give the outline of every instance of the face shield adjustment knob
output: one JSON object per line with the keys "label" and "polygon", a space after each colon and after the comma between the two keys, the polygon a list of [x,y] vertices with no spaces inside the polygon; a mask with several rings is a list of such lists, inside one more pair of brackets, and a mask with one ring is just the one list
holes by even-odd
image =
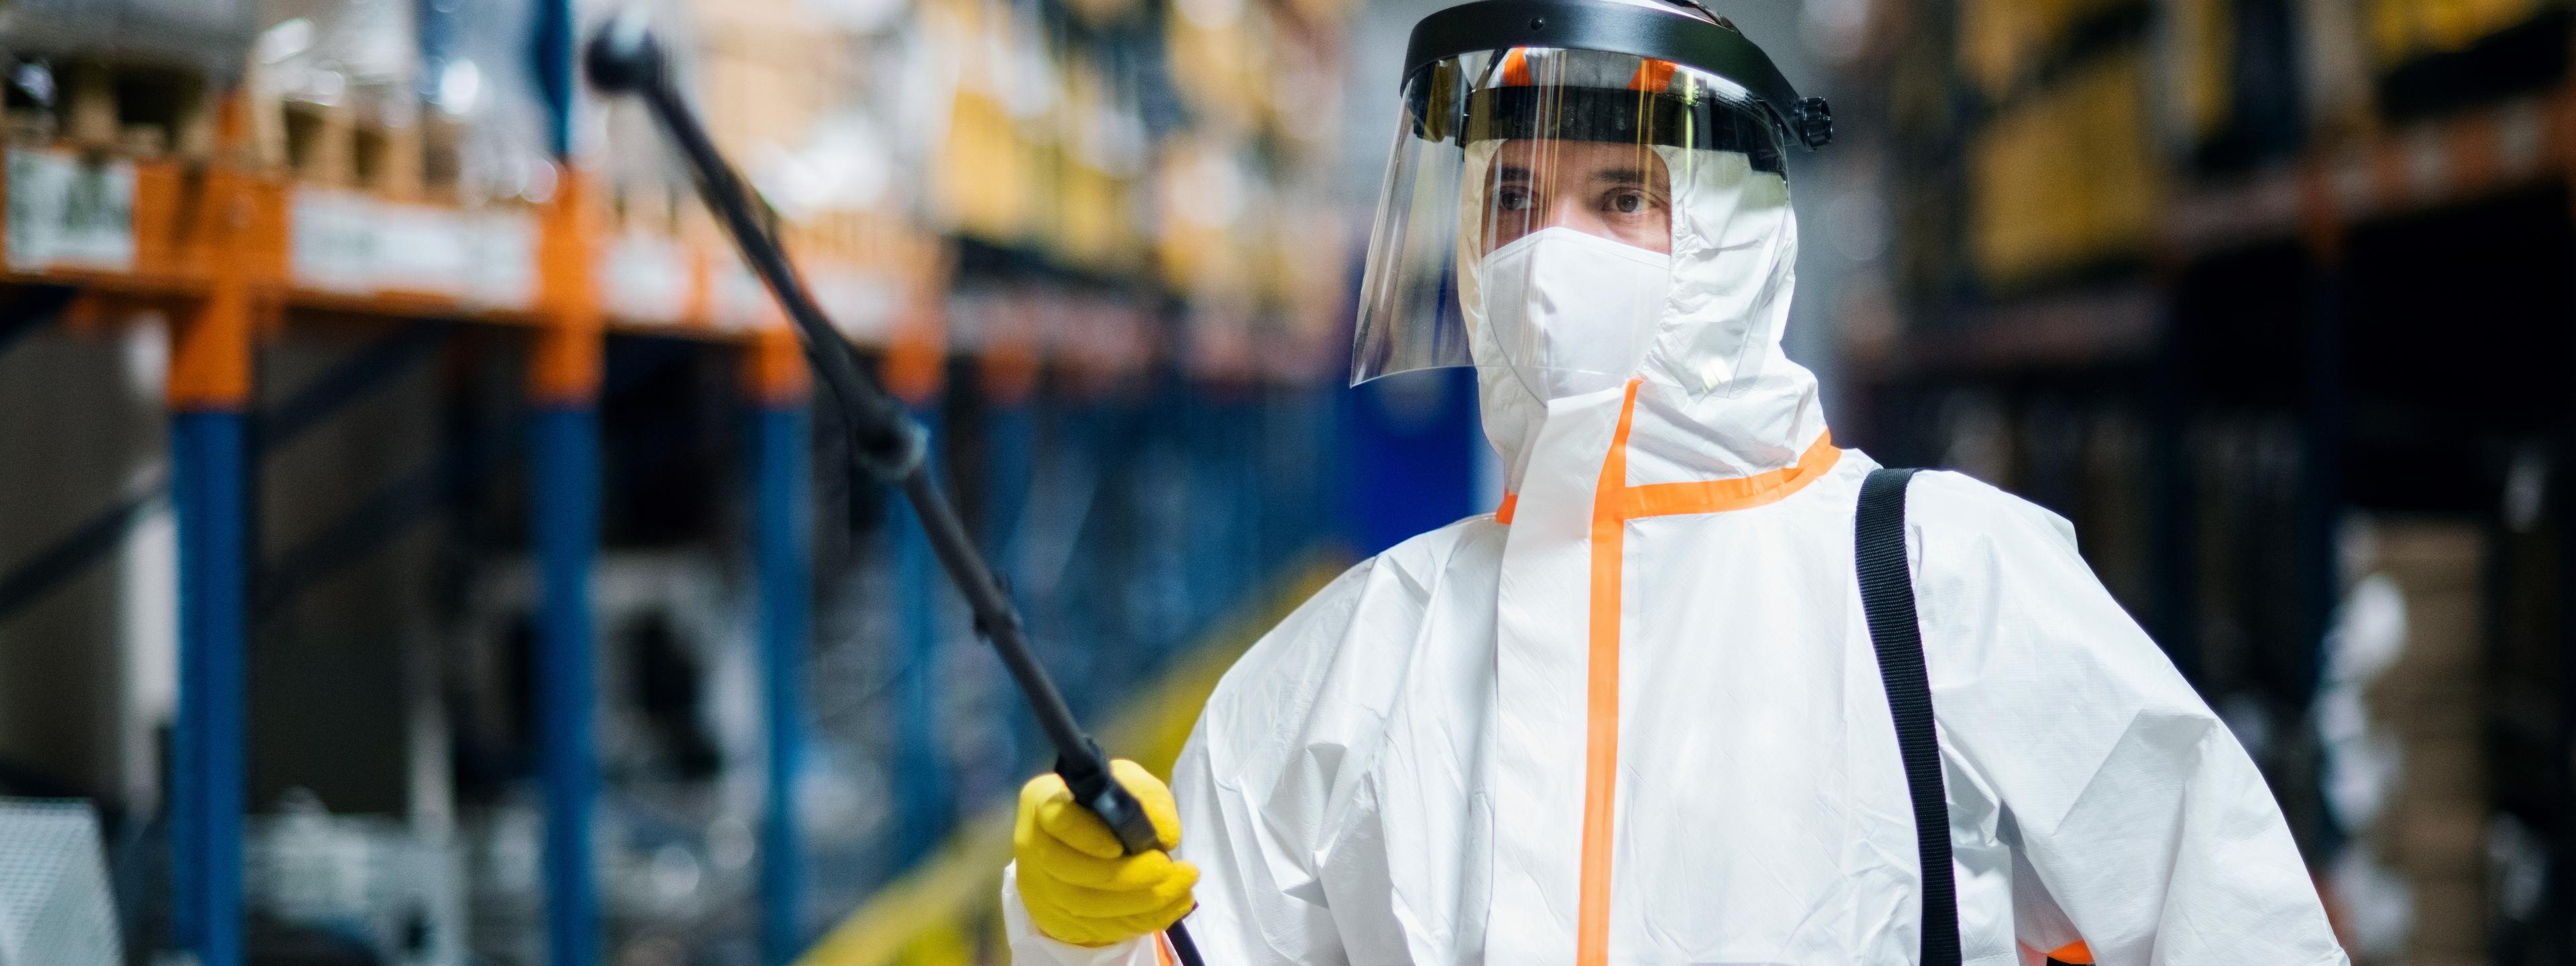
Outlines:
{"label": "face shield adjustment knob", "polygon": [[1830,144],[1834,136],[1833,114],[1828,103],[1824,98],[1806,98],[1799,103],[1793,125],[1801,141],[1810,149],[1820,149]]}

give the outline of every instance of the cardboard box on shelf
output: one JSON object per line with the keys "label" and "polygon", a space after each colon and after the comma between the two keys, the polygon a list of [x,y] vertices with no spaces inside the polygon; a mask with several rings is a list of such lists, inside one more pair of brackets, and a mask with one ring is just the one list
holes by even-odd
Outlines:
{"label": "cardboard box on shelf", "polygon": [[2398,650],[2360,688],[2370,733],[2398,748],[2397,779],[2381,811],[2360,834],[2361,845],[2405,883],[2413,898],[2407,962],[2477,961],[2483,954],[2489,912],[2486,905],[2486,827],[2492,807],[2488,785],[2484,599],[2487,530],[2477,522],[2426,518],[2362,518],[2355,526],[2356,575],[2393,583],[2405,610]]}
{"label": "cardboard box on shelf", "polygon": [[2483,879],[2462,878],[2458,879],[2418,879],[2410,882],[2414,904],[2413,931],[2408,942],[2408,964],[2424,963],[2444,956],[2483,962],[2488,914]]}

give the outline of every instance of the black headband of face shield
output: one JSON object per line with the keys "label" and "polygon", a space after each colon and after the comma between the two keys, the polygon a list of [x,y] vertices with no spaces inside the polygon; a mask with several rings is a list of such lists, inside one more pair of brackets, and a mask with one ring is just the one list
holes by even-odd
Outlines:
{"label": "black headband of face shield", "polygon": [[[1802,98],[1759,46],[1732,27],[1685,14],[1610,0],[1478,0],[1432,13],[1417,24],[1410,38],[1405,67],[1409,90],[1428,90],[1435,79],[1416,76],[1439,62],[1469,53],[1526,47],[1586,50],[1668,61],[1734,81],[1770,114],[1783,142],[1818,150],[1833,138],[1830,107],[1820,98]],[[1417,121],[1431,120],[1418,112]]]}
{"label": "black headband of face shield", "polygon": [[1423,124],[1429,105],[1429,90],[1417,89],[1412,107],[1418,135],[1430,136],[1456,130],[1464,142],[1495,140],[1561,140],[1676,147],[1746,154],[1754,171],[1786,175],[1780,146],[1768,121],[1747,108],[1687,101],[1667,93],[1582,87],[1496,87],[1471,93],[1458,126]]}

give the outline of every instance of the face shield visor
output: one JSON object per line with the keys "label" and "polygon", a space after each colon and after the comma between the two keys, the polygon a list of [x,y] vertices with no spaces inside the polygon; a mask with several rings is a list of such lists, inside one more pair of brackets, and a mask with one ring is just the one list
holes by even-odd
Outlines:
{"label": "face shield visor", "polygon": [[[1441,55],[1412,69],[1368,257],[1354,342],[1353,384],[1400,372],[1452,366],[1509,367],[1543,400],[1614,387],[1639,373],[1678,292],[1710,272],[1742,274],[1767,254],[1787,217],[1782,114],[1745,85],[1725,75],[1663,58],[1574,47],[1521,45]],[[1518,5],[1609,9],[1694,31],[1722,32],[1758,60],[1761,54],[1728,27],[1659,10],[1598,3]],[[1720,388],[1749,355],[1738,351],[1694,354],[1723,371],[1696,372],[1694,389]],[[1494,12],[1479,21],[1520,23],[1539,15]],[[1418,54],[1433,20],[1414,36]],[[1504,5],[1490,0],[1451,11]]]}

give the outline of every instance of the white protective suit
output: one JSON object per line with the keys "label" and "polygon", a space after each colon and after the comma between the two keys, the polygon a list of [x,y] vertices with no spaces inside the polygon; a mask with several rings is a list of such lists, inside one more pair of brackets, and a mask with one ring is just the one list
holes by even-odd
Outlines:
{"label": "white protective suit", "polygon": [[[1551,401],[1511,367],[1479,369],[1486,429],[1510,473],[1506,508],[1427,533],[1352,568],[1256,645],[1218,687],[1173,773],[1184,833],[1178,854],[1203,870],[1189,926],[1209,966],[1740,964],[1838,965],[1911,963],[1918,956],[1919,874],[1907,784],[1854,573],[1854,503],[1871,459],[1832,445],[1812,374],[1779,354],[1797,247],[1786,182],[1731,157],[1674,166],[1672,283],[1636,379]],[[1908,534],[1949,800],[1963,949],[1969,964],[2029,963],[2081,939],[2099,963],[2318,966],[2345,962],[2268,787],[2238,743],[2087,569],[2065,520],[1961,474],[1926,472],[1911,487]],[[1170,957],[1158,936],[1092,950],[1038,935],[1009,881],[1002,891],[1014,954],[1023,966],[1151,966]],[[1493,156],[1489,143],[1468,150],[1470,187]],[[1478,323],[1478,359],[1498,357]]]}

